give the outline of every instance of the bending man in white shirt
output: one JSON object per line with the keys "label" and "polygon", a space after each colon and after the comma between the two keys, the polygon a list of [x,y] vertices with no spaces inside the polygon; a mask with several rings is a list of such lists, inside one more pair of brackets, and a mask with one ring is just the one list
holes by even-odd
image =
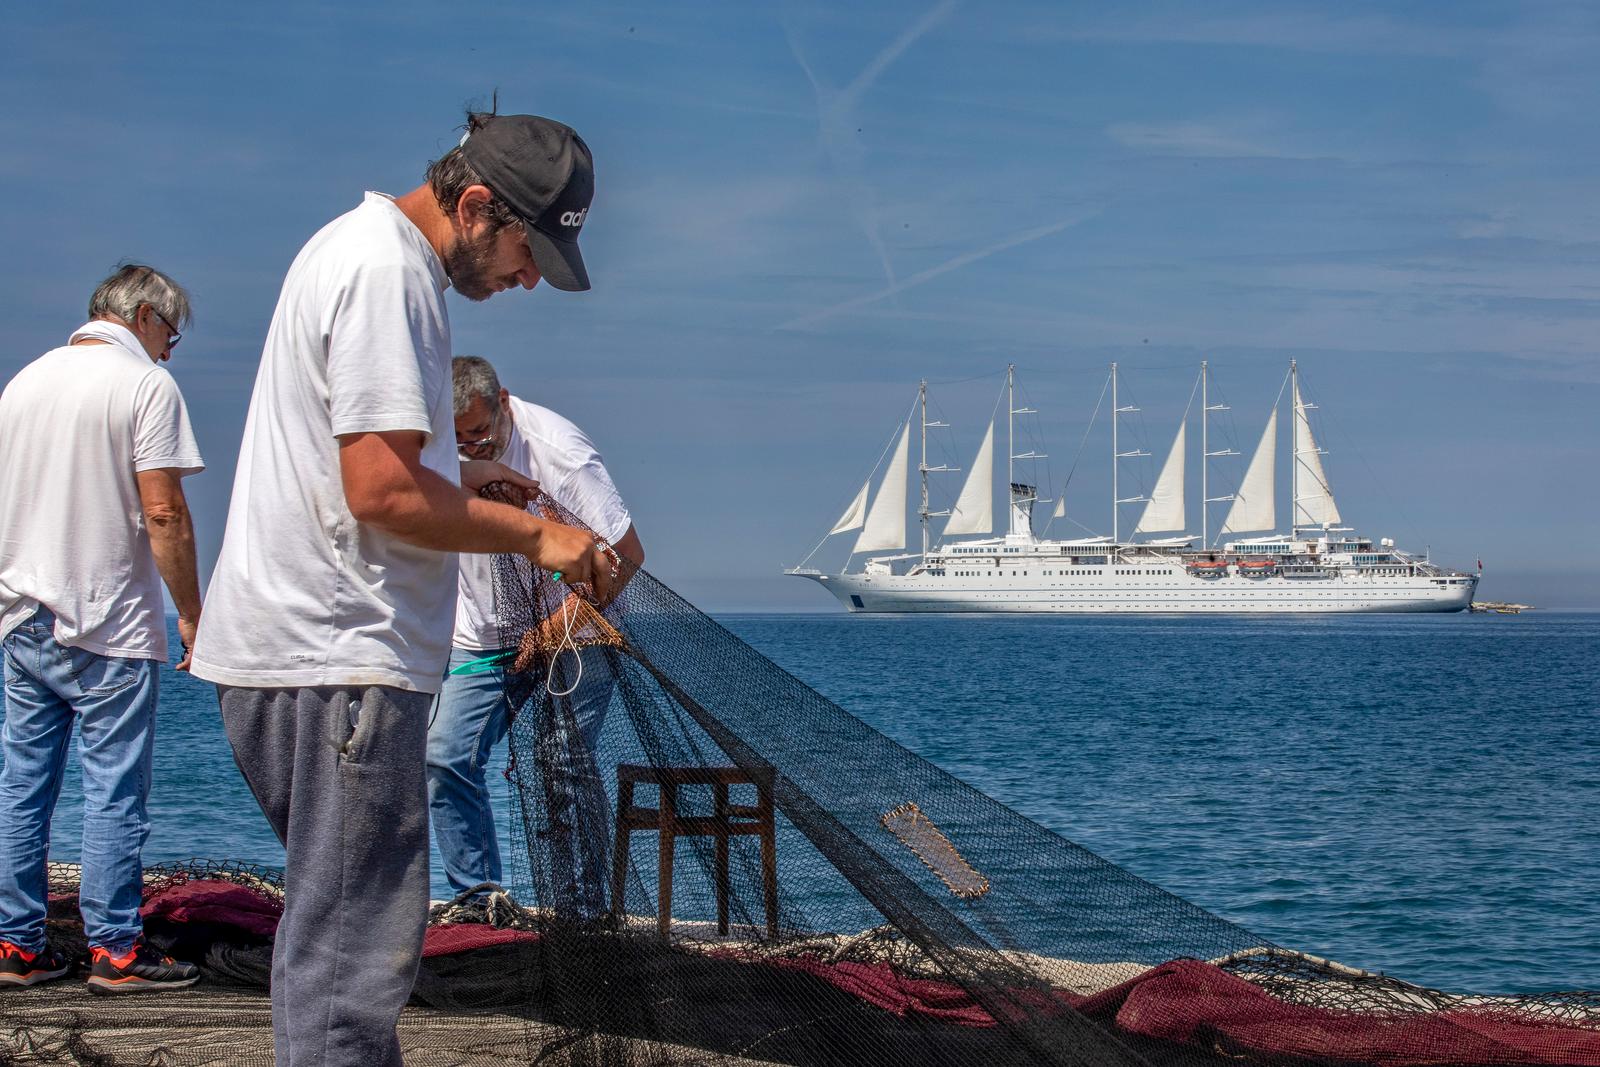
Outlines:
{"label": "bending man in white shirt", "polygon": [[270,326],[244,431],[227,525],[194,655],[193,673],[218,685],[224,727],[242,772],[286,850],[286,899],[275,942],[271,988],[277,1062],[378,1067],[402,1063],[396,1024],[417,972],[428,906],[427,820],[424,760],[428,712],[449,656],[456,552],[519,553],[607,596],[616,564],[589,534],[477,496],[486,481],[526,482],[498,464],[460,463],[454,442],[447,285],[474,302],[513,287],[589,288],[577,241],[595,186],[590,150],[570,127],[535,116],[477,114],[463,142],[429,167],[427,183],[395,199],[376,192],[312,237],[291,265]]}
{"label": "bending man in white shirt", "polygon": [[26,986],[65,975],[69,964],[46,945],[47,848],[73,727],[78,722],[84,798],[80,906],[91,951],[89,986],[94,993],[181,988],[197,980],[196,967],[160,956],[141,941],[142,848],[151,826],[147,815],[160,665],[169,654],[161,582],[176,605],[185,671],[201,608],[192,527],[181,479],[204,468],[181,393],[164,366],[190,317],[189,295],[171,279],[146,265],[127,265],[105,280],[91,297],[88,323],[13,377],[0,398],[0,632],[3,639],[5,693],[4,766],[0,773],[0,985]]}
{"label": "bending man in white shirt", "polygon": [[[462,355],[453,360],[456,441],[464,458],[497,461],[539,483],[543,491],[610,543],[636,567],[644,561],[643,547],[628,511],[593,444],[579,428],[555,412],[510,395],[486,359]],[[538,826],[532,867],[537,877],[550,880],[539,892],[564,917],[587,921],[604,913],[609,830],[605,789],[593,756],[613,689],[601,649],[581,651],[583,675],[569,698],[570,723],[541,723],[537,760],[543,794],[544,825]],[[457,895],[502,882],[501,856],[486,776],[492,750],[507,736],[510,715],[503,666],[444,678],[429,730],[427,770],[431,821],[446,875]],[[459,559],[459,588],[450,669],[501,651],[502,638],[494,612],[495,596],[491,556],[462,554]]]}

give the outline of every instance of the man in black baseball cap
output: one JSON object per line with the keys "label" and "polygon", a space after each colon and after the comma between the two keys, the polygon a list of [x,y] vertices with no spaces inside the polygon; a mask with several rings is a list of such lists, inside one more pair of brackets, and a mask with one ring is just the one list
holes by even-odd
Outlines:
{"label": "man in black baseball cap", "polygon": [[479,496],[477,490],[494,481],[533,491],[535,483],[500,463],[458,458],[454,423],[448,287],[472,302],[547,278],[560,290],[584,290],[590,284],[576,243],[594,190],[590,151],[569,127],[540,117],[474,114],[463,143],[429,166],[426,183],[396,198],[374,192],[311,237],[288,270],[265,343],[250,407],[229,518],[192,659],[193,675],[217,684],[222,719],[238,765],[286,850],[285,906],[275,937],[272,991],[276,1060],[333,1067],[401,1067],[396,1024],[418,970],[429,890],[425,758],[429,710],[451,652],[458,553],[519,554],[606,599],[616,578],[615,553],[588,533]]}
{"label": "man in black baseball cap", "polygon": [[587,145],[569,126],[536,115],[489,116],[476,123],[458,148],[464,160],[482,179],[484,184],[522,220],[533,258],[544,278],[557,289],[580,292],[591,288],[577,241],[594,193],[593,161]]}
{"label": "man in black baseball cap", "polygon": [[577,242],[594,193],[593,161],[587,145],[568,125],[537,116],[471,113],[461,143],[428,166],[426,184],[395,199],[395,203],[419,229],[440,258],[452,286],[465,298],[478,302],[512,287],[532,288],[542,277],[558,290],[581,291],[591,288]]}

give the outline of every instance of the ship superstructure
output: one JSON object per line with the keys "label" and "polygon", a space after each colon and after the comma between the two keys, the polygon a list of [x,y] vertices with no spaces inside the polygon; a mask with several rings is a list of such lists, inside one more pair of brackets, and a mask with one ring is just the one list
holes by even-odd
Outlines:
{"label": "ship superstructure", "polygon": [[[948,512],[930,511],[927,475],[951,469],[927,462],[927,429],[941,425],[927,419],[926,382],[900,431],[888,467],[868,508],[870,476],[828,535],[860,530],[850,558],[865,556],[861,570],[829,573],[802,564],[785,572],[817,581],[852,612],[1208,613],[1260,612],[1451,612],[1469,607],[1480,575],[1439,566],[1426,557],[1399,550],[1388,537],[1374,543],[1343,524],[1311,425],[1312,406],[1302,396],[1297,365],[1292,362],[1285,382],[1292,418],[1289,532],[1272,532],[1278,521],[1276,498],[1279,395],[1236,492],[1212,496],[1208,464],[1235,451],[1210,447],[1209,418],[1226,406],[1210,403],[1209,368],[1203,363],[1199,380],[1201,533],[1184,534],[1188,418],[1182,420],[1150,494],[1121,496],[1120,465],[1147,452],[1122,448],[1118,419],[1138,409],[1119,402],[1116,364],[1111,369],[1112,534],[1060,540],[1037,537],[1032,523],[1038,488],[1016,478],[1016,461],[1042,458],[1034,451],[1017,452],[1015,417],[1033,413],[1016,402],[1014,367],[1006,371],[1007,525],[1003,536],[993,530],[995,418],[991,419],[959,497]],[[921,422],[921,552],[905,552],[909,454],[913,421]],[[1129,538],[1121,537],[1121,510],[1144,504]],[[1210,536],[1211,505],[1230,504],[1216,538]],[[930,544],[930,521],[949,515],[937,544]],[[1064,499],[1056,497],[1054,517],[1063,515]]]}

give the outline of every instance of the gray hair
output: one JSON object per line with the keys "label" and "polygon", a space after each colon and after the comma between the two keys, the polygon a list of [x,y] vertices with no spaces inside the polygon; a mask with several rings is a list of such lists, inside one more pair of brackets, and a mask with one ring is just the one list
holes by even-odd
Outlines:
{"label": "gray hair", "polygon": [[90,301],[88,312],[90,319],[114,316],[131,325],[135,321],[140,306],[148,304],[175,330],[185,329],[192,319],[190,298],[186,290],[165,274],[148,265],[129,263],[120,266],[95,289]]}
{"label": "gray hair", "polygon": [[452,363],[454,414],[458,417],[464,414],[475,399],[482,398],[492,406],[498,401],[501,385],[493,367],[486,359],[477,356],[465,355],[454,357]]}

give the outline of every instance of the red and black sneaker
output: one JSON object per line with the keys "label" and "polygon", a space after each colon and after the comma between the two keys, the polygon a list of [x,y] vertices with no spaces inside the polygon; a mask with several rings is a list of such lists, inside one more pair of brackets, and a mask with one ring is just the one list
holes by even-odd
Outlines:
{"label": "red and black sneaker", "polygon": [[113,956],[103,947],[92,947],[90,975],[87,980],[90,992],[98,994],[120,994],[161,991],[185,988],[194,984],[200,978],[197,966],[160,955],[140,940],[123,956]]}
{"label": "red and black sneaker", "polygon": [[0,941],[0,986],[27,987],[61,977],[69,971],[70,965],[64,958],[47,947],[36,953],[27,952],[11,942]]}

